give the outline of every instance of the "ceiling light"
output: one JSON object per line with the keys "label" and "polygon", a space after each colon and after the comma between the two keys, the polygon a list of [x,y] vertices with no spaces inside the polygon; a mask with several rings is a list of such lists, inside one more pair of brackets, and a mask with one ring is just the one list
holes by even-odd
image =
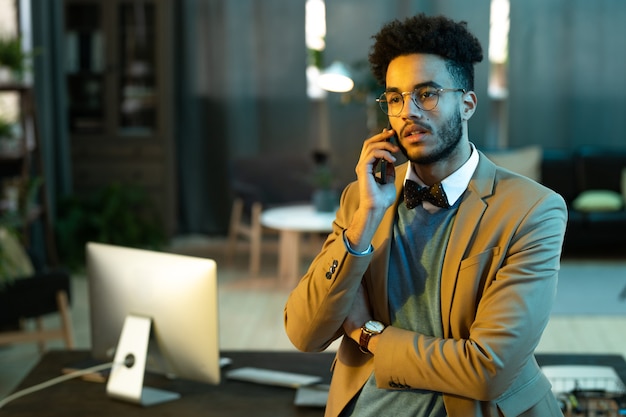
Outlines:
{"label": "ceiling light", "polygon": [[354,87],[354,83],[346,66],[342,63],[338,61],[334,61],[329,67],[322,71],[318,78],[318,86],[325,90],[332,92],[348,92]]}

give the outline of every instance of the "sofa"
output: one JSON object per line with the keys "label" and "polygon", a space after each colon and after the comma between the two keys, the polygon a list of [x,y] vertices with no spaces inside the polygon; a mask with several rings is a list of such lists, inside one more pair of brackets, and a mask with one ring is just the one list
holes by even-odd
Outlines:
{"label": "sofa", "polygon": [[564,249],[565,253],[626,254],[626,212],[625,208],[626,196],[626,149],[606,149],[588,146],[569,151],[544,150],[541,165],[541,182],[562,195],[568,204],[569,216]]}
{"label": "sofa", "polygon": [[510,150],[485,152],[489,158],[499,165],[534,179],[562,195],[568,206],[568,221],[564,245],[564,255],[615,255],[626,256],[626,149],[612,149],[590,146],[585,146],[570,150],[543,149],[538,146],[529,146],[523,148]]}

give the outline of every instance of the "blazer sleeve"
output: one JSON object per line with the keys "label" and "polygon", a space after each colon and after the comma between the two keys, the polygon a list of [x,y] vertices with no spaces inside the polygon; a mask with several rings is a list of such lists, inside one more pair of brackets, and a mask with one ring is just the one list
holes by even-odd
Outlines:
{"label": "blazer sleeve", "polygon": [[342,324],[351,308],[364,274],[370,263],[372,254],[357,256],[348,253],[343,240],[343,233],[347,226],[358,203],[357,187],[351,184],[342,193],[341,203],[334,222],[332,231],[326,240],[321,250],[288,298],[284,310],[284,323],[287,335],[296,348],[303,351],[320,351],[325,349],[335,340],[344,334]]}

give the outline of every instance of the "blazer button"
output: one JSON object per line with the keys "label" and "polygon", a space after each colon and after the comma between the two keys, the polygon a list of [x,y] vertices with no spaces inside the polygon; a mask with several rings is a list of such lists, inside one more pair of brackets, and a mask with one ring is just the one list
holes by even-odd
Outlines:
{"label": "blazer button", "polygon": [[338,262],[337,260],[333,260],[333,262],[330,267],[328,272],[325,274],[326,278],[330,280],[332,277],[332,276],[336,271],[337,265],[338,267]]}

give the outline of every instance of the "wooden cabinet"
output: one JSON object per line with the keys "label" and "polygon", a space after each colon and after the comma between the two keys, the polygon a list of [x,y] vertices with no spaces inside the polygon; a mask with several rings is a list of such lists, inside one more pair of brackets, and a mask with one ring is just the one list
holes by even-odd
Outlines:
{"label": "wooden cabinet", "polygon": [[129,184],[142,187],[151,197],[163,220],[166,233],[174,233],[176,226],[176,182],[172,110],[170,105],[173,101],[172,0],[65,0],[65,47],[69,129],[71,140],[74,190],[78,194],[86,194],[115,183]]}
{"label": "wooden cabinet", "polygon": [[34,92],[31,86],[19,83],[0,83],[0,94],[7,94],[16,95],[18,101],[19,129],[11,140],[2,139],[0,146],[0,214],[3,223],[16,228],[25,247],[30,248],[33,226],[37,221],[42,223],[43,240],[45,247],[45,261],[50,265],[56,265],[58,261],[54,231],[51,224],[48,200],[44,185],[45,179],[45,169],[40,147]]}

